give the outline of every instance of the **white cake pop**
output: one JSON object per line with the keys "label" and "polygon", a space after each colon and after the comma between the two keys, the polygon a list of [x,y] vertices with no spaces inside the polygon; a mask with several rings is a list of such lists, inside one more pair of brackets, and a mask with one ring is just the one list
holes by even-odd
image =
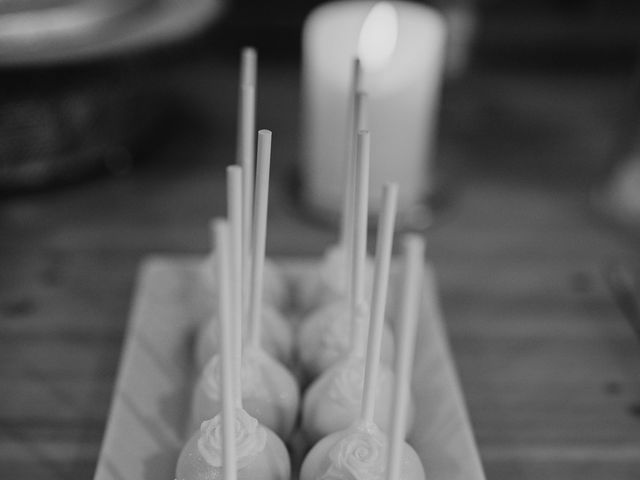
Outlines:
{"label": "white cake pop", "polygon": [[[311,269],[298,284],[293,287],[297,290],[294,296],[301,312],[312,312],[326,305],[337,301],[346,299],[349,281],[348,267],[349,261],[346,249],[340,242],[328,248],[316,268]],[[365,292],[368,296],[371,292],[373,267],[372,259],[367,256],[365,270]],[[310,318],[309,314],[304,318]]]}
{"label": "white cake pop", "polygon": [[[338,363],[322,374],[307,390],[303,399],[302,422],[302,430],[306,438],[313,443],[330,434],[345,429],[354,424],[360,414],[363,391],[365,361],[363,357],[350,356]],[[378,374],[374,419],[375,423],[385,432],[389,431],[391,424],[391,403],[392,405],[394,375],[388,366],[382,365]],[[409,429],[409,423],[412,419],[411,412],[406,424],[405,430]],[[413,411],[413,405],[409,408]]]}
{"label": "white cake pop", "polygon": [[[283,442],[274,432],[263,426],[254,418],[242,409],[235,409],[235,446],[237,453],[237,480],[291,480],[291,469],[289,455]],[[222,415],[220,414],[212,419],[202,422],[200,429],[193,434],[181,452],[176,467],[176,480],[206,480],[223,479],[222,425]]]}
{"label": "white cake pop", "polygon": [[[298,358],[307,377],[313,379],[350,354],[355,353],[351,335],[351,327],[360,332],[368,331],[369,315],[368,310],[362,310],[354,318],[351,314],[351,308],[345,300],[340,300],[324,306],[312,313],[307,320],[303,322],[298,331]],[[388,365],[392,364],[394,355],[394,343],[392,331],[389,326],[385,324],[383,333],[382,348],[382,361]]]}
{"label": "white cake pop", "polygon": [[[243,408],[263,425],[272,430],[283,439],[289,438],[295,425],[299,403],[299,388],[294,377],[285,367],[259,348],[245,347],[242,352],[241,380]],[[191,425],[197,427],[203,420],[214,417],[221,409],[222,394],[220,382],[220,357],[216,354],[204,368],[194,392]]]}
{"label": "white cake pop", "polygon": [[[261,314],[264,326],[261,330],[261,344],[265,351],[284,364],[291,365],[295,349],[295,339],[291,323],[284,318],[279,312],[271,307],[264,305]],[[212,318],[197,331],[195,342],[195,362],[199,370],[208,362],[218,351],[216,340],[219,335],[219,323],[216,318]]]}
{"label": "white cake pop", "polygon": [[[218,299],[218,285],[214,273],[217,262],[215,252],[211,252],[200,265],[198,279],[194,284],[194,288],[190,295],[192,299],[190,303],[194,305],[193,315],[197,321],[208,321],[216,310]],[[265,259],[264,273],[265,277],[263,295],[264,303],[279,311],[287,311],[291,302],[291,287],[288,283],[287,278],[278,265],[272,261]]]}
{"label": "white cake pop", "polygon": [[[299,476],[299,480],[316,480],[320,479],[343,480],[386,480],[387,463],[388,437],[373,423],[359,422],[349,428],[332,434],[318,441],[304,459]],[[424,469],[418,455],[406,442],[402,451],[400,476],[396,480],[425,480]]]}

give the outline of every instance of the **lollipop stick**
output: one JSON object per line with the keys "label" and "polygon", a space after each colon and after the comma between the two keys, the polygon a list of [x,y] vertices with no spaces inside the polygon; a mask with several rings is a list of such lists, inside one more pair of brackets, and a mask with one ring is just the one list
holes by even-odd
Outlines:
{"label": "lollipop stick", "polygon": [[241,140],[239,165],[243,167],[243,190],[244,194],[243,203],[243,221],[244,235],[246,239],[244,247],[246,252],[250,250],[249,243],[251,228],[252,208],[254,184],[254,159],[255,155],[254,144],[255,115],[256,89],[254,85],[243,85],[241,88],[242,103],[241,108],[241,123],[240,132]]}
{"label": "lollipop stick", "polygon": [[398,189],[397,183],[384,184],[382,197],[383,201],[376,245],[376,252],[373,289],[371,303],[371,318],[369,325],[361,415],[362,420],[366,422],[373,422],[374,415],[377,380],[379,373],[380,358],[388,284],[389,270],[392,251]]}
{"label": "lollipop stick", "polygon": [[243,256],[242,245],[242,168],[236,165],[227,167],[227,201],[230,236],[230,243],[229,248],[231,256],[230,270],[231,278],[230,286],[232,302],[231,311],[234,355],[236,399],[238,406],[242,406],[241,377],[242,353],[242,309],[243,289],[242,260]]}
{"label": "lollipop stick", "polygon": [[250,85],[255,86],[257,82],[257,53],[254,47],[243,47],[241,54],[241,74],[240,81],[241,85]]}
{"label": "lollipop stick", "polygon": [[348,303],[351,304],[353,294],[352,289],[352,271],[351,266],[352,262],[353,250],[352,246],[354,241],[353,228],[349,227],[354,223],[355,212],[354,214],[355,179],[356,175],[355,171],[357,136],[358,131],[366,129],[367,107],[367,95],[362,92],[357,92],[355,96],[354,103],[355,121],[351,144],[352,150],[347,167],[347,188],[345,192],[345,197],[346,201],[343,210],[343,230],[342,246],[345,250],[346,254],[345,263],[346,273],[345,277],[346,281]]}
{"label": "lollipop stick", "polygon": [[236,163],[243,167],[243,240],[242,244],[243,256],[243,269],[245,281],[247,281],[250,267],[250,247],[254,178],[254,162],[255,152],[254,148],[255,142],[254,138],[255,126],[256,96],[257,56],[256,50],[250,47],[246,47],[242,50],[238,115]]}
{"label": "lollipop stick", "polygon": [[361,346],[359,337],[356,318],[360,315],[365,304],[364,293],[364,270],[366,255],[369,177],[370,151],[370,135],[368,131],[359,131],[357,141],[357,153],[355,169],[355,177],[354,232],[351,255],[350,320],[351,324],[350,333],[350,344],[352,351],[358,352]]}
{"label": "lollipop stick", "polygon": [[266,229],[268,208],[269,180],[272,132],[268,130],[259,130],[258,135],[258,146],[256,191],[254,211],[253,240],[252,250],[253,254],[251,279],[250,318],[251,333],[250,340],[255,347],[260,346],[262,307],[263,275],[266,243]]}
{"label": "lollipop stick", "polygon": [[425,245],[423,239],[416,235],[407,235],[404,240],[404,261],[399,340],[396,358],[396,366],[389,450],[388,450],[387,473],[386,480],[400,480],[400,474],[408,405],[409,401],[412,363],[414,353],[419,302],[419,293],[423,282],[424,256]]}
{"label": "lollipop stick", "polygon": [[353,176],[354,178],[353,166],[355,155],[356,140],[358,131],[367,127],[358,125],[358,116],[357,93],[359,92],[361,75],[361,64],[357,57],[353,62],[352,76],[348,100],[347,125],[347,142],[345,167],[344,176],[345,181],[342,212],[340,236],[340,242],[343,248],[347,248],[347,243],[350,230],[350,219],[353,202]]}
{"label": "lollipop stick", "polygon": [[227,223],[223,220],[217,219],[214,226],[216,238],[217,250],[220,254],[219,267],[219,278],[220,292],[219,313],[221,325],[221,335],[220,340],[222,379],[222,427],[224,480],[236,480],[237,475],[236,462],[235,421],[235,396],[233,380],[233,349],[230,293],[229,289],[230,283],[230,274],[229,229]]}

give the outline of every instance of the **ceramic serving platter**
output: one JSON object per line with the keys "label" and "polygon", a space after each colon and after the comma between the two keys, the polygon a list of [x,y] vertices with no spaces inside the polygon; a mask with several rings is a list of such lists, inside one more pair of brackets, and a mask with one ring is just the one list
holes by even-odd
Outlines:
{"label": "ceramic serving platter", "polygon": [[[103,443],[94,480],[173,480],[177,456],[185,441],[184,434],[194,381],[193,340],[198,315],[193,298],[201,279],[200,258],[154,257],[144,262],[141,269]],[[421,318],[418,328],[416,353],[412,387],[417,407],[417,415],[409,441],[420,455],[428,480],[484,480],[484,475],[441,317],[433,268],[427,265]],[[313,273],[314,261],[297,260],[279,262],[294,286]]]}

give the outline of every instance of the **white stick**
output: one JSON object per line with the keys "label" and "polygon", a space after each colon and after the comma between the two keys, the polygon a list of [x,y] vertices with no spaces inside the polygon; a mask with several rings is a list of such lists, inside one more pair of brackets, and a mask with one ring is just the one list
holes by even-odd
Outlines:
{"label": "white stick", "polygon": [[370,135],[368,131],[360,131],[357,137],[357,153],[355,173],[355,198],[353,227],[354,233],[351,257],[351,282],[350,321],[351,325],[350,332],[350,345],[353,352],[358,353],[361,346],[360,335],[358,331],[356,319],[366,305],[366,301],[364,297],[364,272],[366,256],[367,238],[368,204],[370,149]]}
{"label": "white stick", "polygon": [[409,401],[413,358],[414,354],[420,295],[423,279],[425,242],[419,235],[411,234],[404,237],[404,260],[402,294],[400,317],[400,329],[397,347],[390,439],[387,464],[387,475],[386,480],[399,480],[401,467],[403,446],[405,441],[407,412]]}
{"label": "white stick", "polygon": [[353,181],[354,175],[353,168],[357,138],[357,132],[366,128],[365,126],[358,126],[358,96],[361,73],[361,65],[359,59],[355,58],[353,64],[352,75],[348,100],[347,127],[347,145],[345,159],[344,177],[345,181],[343,197],[342,218],[340,234],[340,243],[343,248],[348,248],[348,239],[351,230],[350,225],[353,201]]}
{"label": "white stick", "polygon": [[249,276],[250,266],[250,247],[252,212],[254,184],[255,132],[256,100],[257,54],[256,49],[249,47],[242,49],[239,97],[236,159],[236,163],[243,167],[243,240],[242,244],[243,254],[243,270],[246,283]]}
{"label": "white stick", "polygon": [[362,400],[361,418],[366,422],[373,422],[374,415],[376,394],[379,370],[388,284],[389,271],[392,252],[398,190],[397,183],[388,183],[383,186],[382,199],[383,203],[378,228],[373,288],[371,302],[371,318],[369,324],[363,393]]}
{"label": "white stick", "polygon": [[242,358],[242,327],[243,307],[242,236],[242,168],[236,165],[227,167],[227,200],[228,218],[230,230],[231,278],[231,292],[232,304],[231,311],[234,352],[234,363],[235,369],[234,374],[236,389],[236,399],[238,406],[242,406],[241,378]]}
{"label": "white stick", "polygon": [[[217,296],[217,301],[213,303],[218,305],[218,311],[220,304],[220,299],[222,295],[222,291],[220,285],[221,252],[217,249],[216,230],[215,228],[216,222],[220,219],[212,218],[209,223],[211,246],[215,261],[212,262],[213,270],[213,276],[215,280],[217,291],[210,293]],[[219,333],[217,328],[210,328],[209,331],[211,335],[210,339],[213,345],[219,345],[220,339]],[[217,315],[212,314],[210,321],[213,322],[220,322],[219,310]],[[221,352],[218,348],[217,353]]]}
{"label": "white stick", "polygon": [[247,255],[250,250],[249,241],[251,234],[251,229],[252,209],[254,188],[255,136],[254,132],[255,128],[255,119],[256,87],[251,85],[245,85],[241,87],[241,119],[240,134],[241,138],[239,148],[239,160],[238,164],[242,166],[243,170],[243,190],[244,194],[243,203],[243,216],[244,234],[246,241],[244,248]]}
{"label": "white stick", "polygon": [[257,167],[256,190],[254,210],[253,241],[252,249],[253,255],[251,279],[250,318],[250,343],[255,347],[260,346],[262,307],[263,277],[266,243],[266,229],[268,209],[269,180],[272,132],[268,130],[259,130],[258,135],[258,148]]}
{"label": "white stick", "polygon": [[[344,222],[342,246],[345,250],[345,277],[347,290],[346,295],[348,304],[351,304],[354,293],[352,291],[352,263],[354,235],[352,226],[354,222],[355,211],[355,168],[357,153],[357,133],[362,130],[366,130],[367,120],[367,94],[358,91],[355,96],[354,104],[355,120],[352,144],[352,151],[348,166],[347,190],[345,192],[345,197],[347,201],[344,207],[345,211],[343,215]],[[366,262],[366,253],[365,255],[365,264]]]}
{"label": "white stick", "polygon": [[250,85],[255,86],[257,83],[257,52],[255,48],[251,47],[243,47],[241,54],[241,74],[240,85]]}
{"label": "white stick", "polygon": [[230,255],[228,242],[229,238],[229,229],[226,221],[218,219],[215,223],[215,230],[217,249],[220,253],[219,268],[219,277],[220,293],[219,312],[221,327],[220,343],[222,378],[222,408],[223,464],[224,480],[237,480],[235,429],[235,395],[233,381],[233,349],[230,294],[229,290],[230,282]]}

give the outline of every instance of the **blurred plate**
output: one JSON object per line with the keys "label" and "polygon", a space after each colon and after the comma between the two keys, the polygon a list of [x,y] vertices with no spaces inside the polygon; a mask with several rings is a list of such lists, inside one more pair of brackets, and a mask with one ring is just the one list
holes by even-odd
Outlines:
{"label": "blurred plate", "polygon": [[26,65],[65,62],[92,59],[150,47],[159,44],[168,43],[198,32],[221,14],[225,0],[23,0],[2,0],[0,4],[0,65]]}

